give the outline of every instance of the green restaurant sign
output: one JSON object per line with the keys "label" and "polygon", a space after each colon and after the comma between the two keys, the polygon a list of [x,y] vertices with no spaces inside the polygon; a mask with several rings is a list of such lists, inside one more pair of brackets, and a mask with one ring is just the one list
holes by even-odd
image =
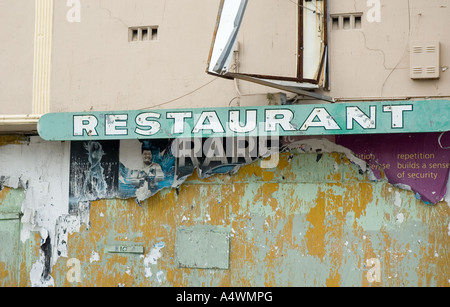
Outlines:
{"label": "green restaurant sign", "polygon": [[38,132],[43,139],[52,141],[73,140],[141,139],[156,138],[236,137],[241,136],[274,136],[364,134],[408,133],[423,132],[441,132],[450,130],[450,100],[423,100],[421,101],[400,101],[345,103],[268,106],[190,109],[111,111],[103,112],[48,113],[42,116],[38,124]]}

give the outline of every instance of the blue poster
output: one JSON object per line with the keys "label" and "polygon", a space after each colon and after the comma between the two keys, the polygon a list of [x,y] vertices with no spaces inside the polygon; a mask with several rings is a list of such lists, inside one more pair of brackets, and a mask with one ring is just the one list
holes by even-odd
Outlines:
{"label": "blue poster", "polygon": [[171,140],[158,139],[160,140],[140,140],[141,146],[140,152],[141,160],[141,166],[138,168],[130,168],[120,161],[119,166],[119,170],[118,197],[125,199],[135,197],[138,203],[152,196],[163,188],[171,187],[174,181],[175,171],[175,158],[171,152]]}

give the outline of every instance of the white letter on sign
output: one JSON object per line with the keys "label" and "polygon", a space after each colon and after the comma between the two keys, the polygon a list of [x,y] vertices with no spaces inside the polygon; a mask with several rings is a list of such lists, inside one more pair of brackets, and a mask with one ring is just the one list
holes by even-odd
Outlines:
{"label": "white letter on sign", "polygon": [[291,122],[294,117],[294,115],[292,111],[287,109],[281,109],[277,110],[266,110],[265,116],[266,116],[265,132],[275,132],[276,130],[277,124],[279,124],[284,131],[295,131],[296,129],[291,123]]}
{"label": "white letter on sign", "polygon": [[[305,122],[300,130],[305,131],[309,129],[309,127],[322,127],[326,129],[327,130],[339,130],[341,129],[333,118],[327,111],[325,108],[314,108],[314,109],[311,113],[308,118]],[[318,120],[320,121],[315,121],[316,118],[320,119]]]}
{"label": "white letter on sign", "polygon": [[347,107],[347,129],[350,129],[349,130],[353,129],[353,121],[355,121],[364,129],[375,129],[376,127],[376,107],[371,105],[370,110],[370,118],[365,114],[357,107]]}
{"label": "white letter on sign", "polygon": [[76,136],[82,136],[84,135],[84,131],[86,131],[89,136],[97,136],[98,134],[96,130],[96,129],[98,122],[97,118],[94,116],[88,115],[86,116],[74,116],[73,121],[73,135]]}
{"label": "white letter on sign", "polygon": [[384,112],[392,112],[392,128],[404,128],[403,117],[403,112],[406,111],[413,111],[413,106],[411,105],[393,105],[391,106],[384,106],[383,109]]}
{"label": "white letter on sign", "polygon": [[[202,112],[202,113],[195,126],[193,130],[193,133],[199,133],[200,130],[211,130],[215,133],[223,133],[224,131],[223,127],[216,113],[214,112]],[[204,122],[208,121],[208,123]]]}
{"label": "white letter on sign", "polygon": [[127,123],[128,115],[124,114],[120,115],[106,115],[105,118],[106,123],[105,126],[105,135],[127,135],[128,131],[125,129],[117,129],[117,127],[126,127]]}
{"label": "white letter on sign", "polygon": [[254,130],[256,128],[257,124],[256,125],[257,119],[257,112],[254,110],[250,110],[246,111],[246,121],[245,126],[241,126],[240,123],[240,112],[238,111],[229,111],[229,127],[231,131],[241,133],[250,132]]}
{"label": "white letter on sign", "polygon": [[187,118],[191,118],[192,116],[192,112],[175,112],[171,113],[167,113],[166,116],[169,119],[174,119],[174,123],[172,131],[172,133],[177,134],[185,133],[184,132],[184,119]]}
{"label": "white letter on sign", "polygon": [[146,119],[150,117],[160,119],[161,115],[157,113],[141,113],[143,114],[139,114],[136,118],[136,124],[140,126],[150,127],[149,128],[148,130],[144,130],[136,127],[135,132],[138,134],[146,136],[150,136],[155,134],[159,132],[161,127],[160,123],[156,121],[150,121]]}

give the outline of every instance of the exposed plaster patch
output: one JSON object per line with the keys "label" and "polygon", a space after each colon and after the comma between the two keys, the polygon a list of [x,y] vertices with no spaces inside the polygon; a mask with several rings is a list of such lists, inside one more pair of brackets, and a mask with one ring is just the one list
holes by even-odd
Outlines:
{"label": "exposed plaster patch", "polygon": [[99,254],[97,252],[93,251],[91,253],[90,261],[89,259],[90,263],[95,262],[100,260]]}
{"label": "exposed plaster patch", "polygon": [[143,185],[143,186],[137,189],[136,192],[136,200],[139,205],[140,203],[140,202],[145,200],[152,196],[152,192],[150,190],[147,185]]}
{"label": "exposed plaster patch", "polygon": [[[162,257],[161,249],[165,247],[165,243],[164,242],[160,242],[156,244],[155,244],[153,248],[152,248],[144,259],[144,265],[145,269],[144,276],[148,278],[152,277],[151,267],[152,265],[156,265],[158,260],[158,259]],[[160,279],[159,271],[157,274],[158,280]]]}
{"label": "exposed plaster patch", "polygon": [[55,285],[49,272],[56,260],[54,256],[58,249],[52,243],[57,242],[56,225],[60,217],[68,213],[69,162],[70,156],[70,142],[47,142],[36,136],[31,138],[28,144],[11,144],[0,147],[0,171],[1,185],[13,188],[24,188],[25,196],[21,210],[23,214],[20,238],[23,243],[27,240],[32,232],[39,232],[41,239],[41,248],[39,258],[32,266],[30,273],[30,278],[32,286],[48,286]]}
{"label": "exposed plaster patch", "polygon": [[404,217],[403,213],[398,213],[396,216],[396,221],[399,223],[403,223],[404,219]]}
{"label": "exposed plaster patch", "polygon": [[161,270],[157,272],[156,276],[159,283],[162,283],[163,282],[165,278],[164,274],[165,273]]}
{"label": "exposed plaster patch", "polygon": [[54,280],[50,274],[51,270],[51,253],[52,249],[50,237],[46,237],[48,238],[42,243],[40,253],[39,259],[33,264],[30,273],[30,280],[33,287],[45,287],[54,286]]}
{"label": "exposed plaster patch", "polygon": [[67,245],[68,243],[68,235],[74,233],[79,232],[82,224],[89,225],[89,212],[90,206],[89,202],[84,202],[79,204],[77,215],[63,215],[59,217],[56,223],[56,247],[53,259],[55,264],[58,257],[68,257]]}
{"label": "exposed plaster patch", "polygon": [[25,189],[27,188],[27,182],[22,180],[20,177],[12,176],[0,176],[0,190],[2,190],[4,186],[10,187],[11,188],[16,189],[20,188]]}
{"label": "exposed plaster patch", "polygon": [[32,287],[47,287],[54,286],[54,281],[51,275],[48,275],[46,280],[43,277],[43,272],[45,269],[45,264],[44,257],[41,255],[38,261],[35,262],[32,266],[30,273],[30,279]]}
{"label": "exposed plaster patch", "polygon": [[370,179],[375,178],[370,168],[368,167],[367,162],[357,157],[351,150],[340,145],[335,144],[327,139],[304,139],[306,140],[295,141],[291,143],[284,145],[282,149],[289,151],[296,150],[300,152],[309,153],[339,153],[343,154],[353,163],[359,167],[361,173],[367,173]]}
{"label": "exposed plaster patch", "polygon": [[401,207],[402,201],[401,194],[397,191],[395,191],[394,201],[394,205],[398,207]]}

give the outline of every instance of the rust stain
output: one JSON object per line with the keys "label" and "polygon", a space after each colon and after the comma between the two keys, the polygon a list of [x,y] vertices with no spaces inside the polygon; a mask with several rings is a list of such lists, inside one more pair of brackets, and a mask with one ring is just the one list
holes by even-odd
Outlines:
{"label": "rust stain", "polygon": [[4,187],[4,188],[0,190],[0,202],[3,202],[9,193],[11,189],[8,187]]}
{"label": "rust stain", "polygon": [[1,262],[0,263],[0,280],[5,280],[7,277],[8,279],[9,273],[5,265],[5,263]]}
{"label": "rust stain", "polygon": [[0,136],[0,148],[1,146],[10,145],[16,145],[25,144],[27,141],[27,137],[22,135],[2,135],[4,136]]}
{"label": "rust stain", "polygon": [[317,198],[317,204],[314,208],[310,209],[307,215],[307,220],[311,225],[308,230],[305,237],[306,243],[307,248],[310,255],[319,257],[323,262],[323,258],[326,253],[325,248],[325,237],[326,231],[325,220],[326,210],[325,212],[326,200],[326,192],[320,191],[319,190]]}

